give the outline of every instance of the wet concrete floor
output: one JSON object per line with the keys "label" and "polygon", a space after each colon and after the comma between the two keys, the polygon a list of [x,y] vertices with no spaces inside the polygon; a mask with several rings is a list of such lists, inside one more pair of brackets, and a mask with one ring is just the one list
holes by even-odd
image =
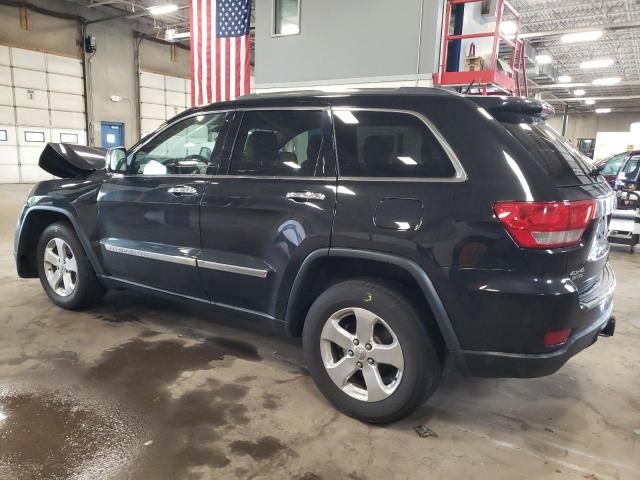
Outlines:
{"label": "wet concrete floor", "polygon": [[[66,312],[48,301],[37,280],[18,279],[11,254],[16,214],[30,187],[0,185],[0,298],[0,480],[115,479],[296,479],[300,480],[464,478],[469,479],[640,479],[640,253],[631,256],[622,248],[615,248],[611,258],[618,277],[615,312],[619,326],[614,338],[604,339],[572,360],[554,376],[533,380],[464,378],[449,369],[438,394],[409,418],[385,428],[367,426],[337,413],[317,391],[302,365],[299,344],[274,336],[266,326],[218,312],[179,305],[130,292],[110,292],[102,306],[84,312]],[[420,425],[427,436],[422,439],[414,429]]]}

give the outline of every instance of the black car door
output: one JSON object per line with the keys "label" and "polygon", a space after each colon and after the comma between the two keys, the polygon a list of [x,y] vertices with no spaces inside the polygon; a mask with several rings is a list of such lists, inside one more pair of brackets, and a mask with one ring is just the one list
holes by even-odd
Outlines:
{"label": "black car door", "polygon": [[206,187],[201,206],[202,251],[198,263],[203,283],[212,301],[270,317],[277,317],[287,297],[288,288],[303,260],[312,250],[329,248],[335,201],[336,176],[329,110],[323,107],[316,108],[239,110],[234,121],[235,141],[224,169],[228,175],[219,175]]}
{"label": "black car door", "polygon": [[196,262],[201,246],[199,225],[200,219],[199,208],[203,194],[217,168],[229,113],[225,112],[195,113],[180,119],[162,129],[139,147],[128,153],[125,173],[111,175],[101,188],[98,198],[98,222],[100,249],[107,274],[120,280],[200,299],[208,298],[199,280]]}

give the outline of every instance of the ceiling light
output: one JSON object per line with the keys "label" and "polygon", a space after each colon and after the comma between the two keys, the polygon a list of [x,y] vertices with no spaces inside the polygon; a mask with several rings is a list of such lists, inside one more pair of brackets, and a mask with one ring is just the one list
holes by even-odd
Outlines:
{"label": "ceiling light", "polygon": [[600,114],[606,114],[611,112],[613,110],[610,108],[597,108],[596,110],[595,108],[595,113]]}
{"label": "ceiling light", "polygon": [[406,165],[417,165],[417,163],[412,157],[406,156],[399,156],[396,158]]}
{"label": "ceiling light", "polygon": [[334,110],[334,115],[340,119],[343,123],[348,124],[358,124],[359,122],[358,120],[352,112],[347,110]]}
{"label": "ceiling light", "polygon": [[148,12],[152,15],[161,15],[170,13],[174,12],[178,10],[178,6],[174,4],[166,4],[162,5],[158,5],[154,6],[148,8]]}
{"label": "ceiling light", "polygon": [[603,31],[598,30],[596,31],[590,31],[573,33],[569,33],[561,36],[561,43],[573,43],[591,41],[595,41],[599,39],[603,36]]}
{"label": "ceiling light", "polygon": [[613,65],[614,61],[613,59],[598,59],[594,60],[586,61],[580,64],[580,68],[585,69],[592,69],[605,68]]}
{"label": "ceiling light", "polygon": [[587,99],[584,101],[585,105],[594,105],[596,103],[595,100],[589,99]]}
{"label": "ceiling light", "polygon": [[543,54],[541,55],[537,55],[535,58],[536,63],[543,65],[552,63],[553,59],[550,55]]}
{"label": "ceiling light", "polygon": [[512,35],[516,33],[518,29],[518,25],[513,21],[503,21],[500,25],[500,29],[503,34],[508,35]]}
{"label": "ceiling light", "polygon": [[614,85],[618,83],[622,80],[620,77],[604,77],[602,78],[594,79],[592,83],[594,84],[592,85],[603,86],[607,86]]}
{"label": "ceiling light", "polygon": [[557,78],[558,82],[563,83],[569,83],[572,81],[572,77],[567,75],[562,75]]}
{"label": "ceiling light", "polygon": [[581,96],[585,95],[586,91],[583,89],[578,89],[573,91],[575,97],[576,96]]}

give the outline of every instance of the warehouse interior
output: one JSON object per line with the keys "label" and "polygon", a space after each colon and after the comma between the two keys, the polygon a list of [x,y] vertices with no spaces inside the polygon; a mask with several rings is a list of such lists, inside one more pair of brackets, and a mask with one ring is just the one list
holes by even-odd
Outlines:
{"label": "warehouse interior", "polygon": [[[78,189],[85,177],[62,179],[42,168],[41,155],[49,143],[88,148],[88,157],[103,149],[108,178],[127,179],[127,172],[108,169],[112,151],[135,151],[182,115],[195,115],[191,108],[216,102],[211,72],[199,77],[194,22],[201,9],[248,7],[246,80],[252,98],[290,98],[310,92],[294,109],[319,98],[339,99],[371,90],[418,96],[435,89],[468,96],[515,97],[544,106],[546,124],[595,175],[613,173],[604,180],[613,203],[628,205],[637,186],[624,183],[624,168],[640,158],[640,0],[323,0],[0,0],[0,247],[0,479],[232,479],[361,480],[422,478],[632,480],[640,478],[640,298],[638,294],[640,205],[624,208],[634,230],[624,235],[609,225],[608,261],[617,276],[611,316],[617,324],[614,337],[600,339],[551,375],[534,378],[476,378],[460,372],[452,360],[444,360],[441,385],[434,395],[401,420],[382,425],[364,423],[335,408],[314,386],[300,336],[283,336],[268,323],[245,317],[256,283],[230,283],[247,302],[234,310],[209,309],[197,304],[176,302],[137,290],[110,288],[102,304],[73,312],[51,303],[37,278],[23,278],[16,255],[24,212],[44,197],[39,182]],[[229,196],[228,204],[243,204],[251,194],[263,201],[253,214],[256,224],[273,212],[264,196],[270,187],[251,187]],[[135,229],[150,222],[171,224],[170,213],[123,213],[122,224]],[[444,184],[439,204],[423,206],[425,213],[456,201],[453,182]],[[360,200],[361,193],[337,184],[337,175],[324,191]],[[218,241],[230,249],[262,231],[256,225],[232,241]],[[161,202],[117,187],[127,202]],[[241,222],[230,214],[219,228],[237,231]],[[443,251],[416,245],[415,250],[438,260]],[[74,204],[80,216],[89,217],[86,195]],[[389,196],[398,196],[406,177],[389,184]],[[455,217],[447,225],[452,230],[474,227]],[[311,135],[292,150],[308,152],[313,143]],[[213,98],[197,101],[205,79]],[[188,220],[179,228],[203,228],[203,220]],[[112,251],[139,256],[124,242]],[[482,71],[492,70],[491,80],[472,74],[479,64]],[[248,262],[244,270],[260,273],[264,264]],[[363,233],[357,242],[376,242],[376,234]],[[457,138],[478,138],[478,131],[460,131]],[[103,228],[91,219],[86,229],[91,235]],[[247,97],[233,94],[223,111]],[[62,194],[53,194],[51,204],[61,211]],[[527,183],[506,158],[520,185]],[[608,172],[607,164],[617,157],[616,172]],[[420,219],[416,231],[434,227]],[[585,273],[572,266],[571,280]],[[549,271],[568,267],[560,260]],[[504,335],[486,330],[485,337]],[[28,247],[36,253],[37,238]]]}

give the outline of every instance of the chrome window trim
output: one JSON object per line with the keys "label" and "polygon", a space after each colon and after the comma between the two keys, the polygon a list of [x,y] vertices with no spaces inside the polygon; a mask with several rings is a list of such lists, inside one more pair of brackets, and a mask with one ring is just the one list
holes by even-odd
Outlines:
{"label": "chrome window trim", "polygon": [[217,175],[215,178],[216,181],[224,179],[245,179],[268,180],[292,180],[315,181],[327,181],[335,185],[335,176],[314,177],[306,176],[265,176],[243,175]]}
{"label": "chrome window trim", "polygon": [[116,253],[162,261],[195,267],[197,263],[194,257],[181,256],[166,254],[144,250],[136,249],[115,245],[101,240],[101,243],[108,252]]}
{"label": "chrome window trim", "polygon": [[[453,166],[456,173],[451,177],[364,177],[338,176],[339,180],[365,181],[386,182],[390,181],[409,182],[441,182],[446,183],[467,181],[468,177],[462,165],[454,151],[444,137],[430,120],[419,112],[402,109],[367,107],[356,107],[340,106],[338,107],[331,107],[332,117],[334,111],[365,111],[406,114],[418,118],[434,136],[445,152]],[[338,172],[340,163],[339,154],[337,154]],[[334,131],[334,141],[337,142],[337,138]]]}
{"label": "chrome window trim", "polygon": [[266,278],[269,272],[267,269],[260,269],[222,263],[197,259],[197,266],[202,268],[219,271],[238,274],[260,278]]}

